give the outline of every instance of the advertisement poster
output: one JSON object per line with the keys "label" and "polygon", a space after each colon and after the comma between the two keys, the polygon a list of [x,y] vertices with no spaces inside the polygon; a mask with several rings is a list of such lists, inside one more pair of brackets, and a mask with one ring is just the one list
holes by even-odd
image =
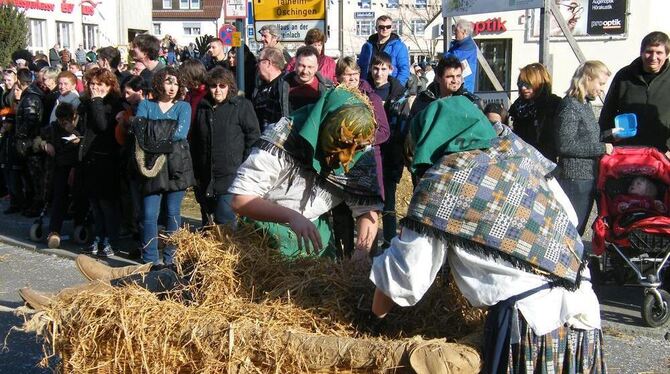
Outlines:
{"label": "advertisement poster", "polygon": [[[615,36],[624,36],[626,29],[626,6],[627,0],[554,0],[561,14],[565,20],[573,36],[577,38],[584,37]],[[531,11],[533,21],[531,36],[533,38],[538,38],[540,33],[540,13],[539,8]],[[555,18],[551,17],[550,33],[551,37],[562,38],[563,34]]]}

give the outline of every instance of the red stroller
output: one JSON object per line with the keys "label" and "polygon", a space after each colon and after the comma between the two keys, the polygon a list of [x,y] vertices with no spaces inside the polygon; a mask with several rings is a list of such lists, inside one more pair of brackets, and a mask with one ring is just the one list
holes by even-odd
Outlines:
{"label": "red stroller", "polygon": [[[634,285],[644,286],[644,299],[642,307],[642,317],[647,326],[656,327],[665,325],[670,319],[670,293],[660,288],[662,284],[662,275],[670,256],[670,218],[666,209],[670,200],[670,160],[661,152],[653,148],[631,147],[615,147],[613,153],[602,157],[597,182],[598,216],[593,225],[593,253],[597,256],[592,263],[592,274],[595,285],[603,277],[611,275],[620,286],[635,281]],[[638,177],[653,185],[654,197],[640,197],[631,194],[629,188]]]}

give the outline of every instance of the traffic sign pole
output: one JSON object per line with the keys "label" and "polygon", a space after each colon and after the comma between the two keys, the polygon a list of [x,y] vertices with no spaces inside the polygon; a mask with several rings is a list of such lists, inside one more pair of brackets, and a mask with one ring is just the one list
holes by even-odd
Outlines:
{"label": "traffic sign pole", "polygon": [[[240,45],[237,50],[237,67],[236,69],[237,75],[236,79],[238,87],[238,91],[241,90],[246,94],[245,77],[245,32],[242,32],[240,37],[241,41]],[[244,19],[236,19],[235,24],[237,30],[244,30]]]}

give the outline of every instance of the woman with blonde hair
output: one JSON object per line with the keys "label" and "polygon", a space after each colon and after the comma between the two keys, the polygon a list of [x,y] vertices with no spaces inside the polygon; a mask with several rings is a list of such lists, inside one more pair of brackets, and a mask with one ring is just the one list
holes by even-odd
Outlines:
{"label": "woman with blonde hair", "polygon": [[546,68],[541,63],[533,63],[523,67],[520,71],[517,83],[519,91],[519,97],[510,107],[509,114],[513,124],[513,131],[526,142],[538,150],[551,161],[556,162],[556,152],[554,148],[552,121],[561,99],[552,93],[552,80]]}
{"label": "woman with blonde hair", "polygon": [[599,159],[603,154],[612,152],[612,144],[600,142],[600,129],[592,108],[591,102],[602,93],[611,74],[608,68],[602,62],[593,60],[582,63],[574,73],[571,84],[558,108],[554,123],[556,144],[556,148],[559,159],[557,180],[569,198],[576,211],[578,219],[577,229],[580,235],[584,233],[587,221],[593,205],[596,185],[595,180],[598,170]]}

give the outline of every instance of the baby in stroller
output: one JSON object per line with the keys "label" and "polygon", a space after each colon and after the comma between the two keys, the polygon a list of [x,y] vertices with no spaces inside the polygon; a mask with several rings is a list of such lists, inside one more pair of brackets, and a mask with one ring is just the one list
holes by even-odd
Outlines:
{"label": "baby in stroller", "polygon": [[638,212],[642,211],[647,212],[652,215],[662,215],[666,213],[666,206],[659,198],[659,189],[650,178],[643,176],[635,176],[628,186],[626,194],[620,194],[614,197],[613,201],[619,214],[625,214],[629,212]]}
{"label": "baby in stroller", "polygon": [[601,281],[611,277],[620,285],[640,285],[644,287],[644,301],[642,307],[642,318],[650,326],[657,327],[670,322],[670,293],[663,289],[663,278],[668,279],[667,265],[670,258],[670,219],[667,208],[670,198],[670,160],[661,152],[652,148],[630,147],[616,147],[611,155],[604,155],[600,162],[597,182],[598,202],[598,216],[593,225],[592,252],[598,257],[592,258],[592,274]]}

